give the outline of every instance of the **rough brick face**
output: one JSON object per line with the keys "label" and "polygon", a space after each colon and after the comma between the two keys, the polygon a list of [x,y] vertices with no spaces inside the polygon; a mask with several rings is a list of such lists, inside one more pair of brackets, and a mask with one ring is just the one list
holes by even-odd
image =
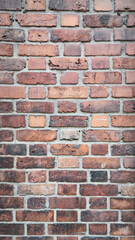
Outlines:
{"label": "rough brick face", "polygon": [[0,240],[134,240],[135,231],[133,223],[135,219],[134,211],[135,181],[134,169],[135,165],[135,99],[135,57],[135,0],[0,0],[0,149]]}

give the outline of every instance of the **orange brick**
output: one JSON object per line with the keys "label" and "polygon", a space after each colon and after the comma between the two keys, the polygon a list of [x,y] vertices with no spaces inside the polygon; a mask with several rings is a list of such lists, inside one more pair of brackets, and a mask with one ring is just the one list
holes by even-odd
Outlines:
{"label": "orange brick", "polygon": [[19,44],[18,54],[21,56],[57,56],[59,54],[59,50],[57,45],[37,45],[25,44],[21,44],[20,46]]}
{"label": "orange brick", "polygon": [[13,45],[9,44],[2,43],[1,45],[0,43],[0,56],[13,56]]}
{"label": "orange brick", "polygon": [[90,97],[93,98],[104,98],[108,97],[109,93],[109,91],[108,87],[104,86],[94,86],[90,87]]}
{"label": "orange brick", "polygon": [[11,26],[12,24],[12,15],[7,13],[1,13],[0,16],[0,26]]}
{"label": "orange brick", "polygon": [[61,19],[61,26],[70,27],[74,27],[79,26],[79,16],[76,14],[62,14]]}
{"label": "orange brick", "polygon": [[71,99],[69,98],[78,99],[83,99],[88,97],[88,92],[87,87],[49,87],[48,92],[48,98],[57,99],[62,98],[60,99],[64,98]]}
{"label": "orange brick", "polygon": [[45,99],[46,97],[46,93],[44,88],[42,87],[30,87],[29,90],[29,98],[32,99]]}
{"label": "orange brick", "polygon": [[26,0],[26,5],[25,9],[30,11],[34,10],[35,11],[45,10],[46,8],[46,1],[44,0]]}
{"label": "orange brick", "polygon": [[126,46],[126,54],[129,55],[135,55],[135,43],[127,43]]}
{"label": "orange brick", "polygon": [[28,32],[28,40],[34,42],[44,42],[48,41],[48,30],[46,29],[30,29]]}
{"label": "orange brick", "polygon": [[94,10],[97,11],[111,11],[112,9],[112,4],[111,0],[95,0],[94,3]]}
{"label": "orange brick", "polygon": [[108,127],[109,125],[109,117],[105,115],[96,115],[92,116],[91,126],[94,127]]}
{"label": "orange brick", "polygon": [[129,115],[131,116],[127,115],[122,115],[124,116],[120,115],[116,115],[118,116],[112,116],[112,126],[117,127],[135,127],[135,116],[133,115]]}
{"label": "orange brick", "polygon": [[27,14],[17,14],[17,18],[16,16],[18,23],[22,26],[34,26],[51,27],[56,26],[57,21],[56,19],[56,15],[48,14],[34,14],[36,13],[29,14],[25,13]]}
{"label": "orange brick", "polygon": [[29,58],[28,61],[28,69],[31,70],[45,70],[46,68],[46,59],[44,58]]}
{"label": "orange brick", "polygon": [[115,0],[115,10],[118,11],[128,11],[126,10],[131,11],[135,11],[135,4],[134,0],[123,1],[119,0]]}
{"label": "orange brick", "polygon": [[12,99],[25,98],[25,87],[13,86],[15,87],[10,86],[8,87],[1,87],[0,90],[0,98],[7,99]]}
{"label": "orange brick", "polygon": [[122,47],[121,44],[112,44],[108,43],[107,45],[107,43],[103,44],[104,43],[100,44],[101,43],[97,44],[85,44],[85,55],[88,56],[110,56],[121,55],[122,51]]}
{"label": "orange brick", "polygon": [[77,157],[66,157],[68,158],[63,157],[59,157],[58,160],[58,167],[61,168],[78,168],[79,166],[79,158]]}
{"label": "orange brick", "polygon": [[29,126],[32,127],[45,127],[46,122],[46,118],[43,116],[30,116],[29,119]]}

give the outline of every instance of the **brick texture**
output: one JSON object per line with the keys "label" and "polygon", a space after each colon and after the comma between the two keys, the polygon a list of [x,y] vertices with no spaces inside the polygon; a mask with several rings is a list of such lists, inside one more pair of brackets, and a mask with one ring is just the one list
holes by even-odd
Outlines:
{"label": "brick texture", "polygon": [[135,0],[0,0],[0,149],[0,240],[133,240],[135,232],[133,224],[135,220],[134,212],[135,204],[134,198],[135,194],[135,175],[134,171],[135,165],[135,86]]}

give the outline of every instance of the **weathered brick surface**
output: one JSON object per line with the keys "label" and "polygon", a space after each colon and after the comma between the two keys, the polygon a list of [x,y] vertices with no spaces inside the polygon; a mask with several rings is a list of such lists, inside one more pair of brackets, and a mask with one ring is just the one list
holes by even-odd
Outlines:
{"label": "weathered brick surface", "polygon": [[135,57],[135,0],[130,0],[0,0],[0,149],[0,240],[133,240],[135,235],[133,223],[135,219],[134,215],[135,177],[134,171],[135,165],[135,99]]}

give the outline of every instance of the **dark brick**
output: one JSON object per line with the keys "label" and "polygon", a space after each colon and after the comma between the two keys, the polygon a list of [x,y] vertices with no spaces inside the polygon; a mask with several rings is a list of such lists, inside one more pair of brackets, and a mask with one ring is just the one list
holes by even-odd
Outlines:
{"label": "dark brick", "polygon": [[49,126],[52,127],[87,127],[87,125],[88,117],[78,116],[52,116],[51,115],[50,120]]}
{"label": "dark brick", "polygon": [[96,14],[92,14],[90,15],[84,15],[83,18],[83,26],[86,27],[94,28],[101,27],[110,27],[108,28],[117,27],[121,27],[123,25],[121,16],[106,14],[99,14],[101,15]]}
{"label": "dark brick", "polygon": [[30,155],[35,156],[42,156],[47,155],[47,145],[43,144],[36,144],[34,145],[30,145],[29,148]]}
{"label": "dark brick", "polygon": [[94,198],[90,198],[89,202],[91,210],[92,209],[106,209],[107,207],[107,198],[103,198],[95,197],[96,198],[92,197]]}
{"label": "dark brick", "polygon": [[12,141],[13,139],[13,131],[7,130],[3,130],[1,131],[0,132],[0,141]]}
{"label": "dark brick", "polygon": [[116,211],[92,211],[86,210],[88,211],[82,211],[81,214],[81,221],[90,222],[105,222],[118,221],[118,212]]}
{"label": "dark brick", "polygon": [[24,225],[22,224],[0,224],[0,234],[3,235],[1,234],[6,235],[14,235],[12,236],[17,235],[23,235],[24,233]]}
{"label": "dark brick", "polygon": [[0,70],[16,71],[23,70],[26,66],[26,61],[23,59],[18,58],[14,58],[8,59],[10,58],[0,58]]}
{"label": "dark brick", "polygon": [[36,72],[32,73],[34,72],[22,72],[17,75],[18,81],[18,83],[23,84],[29,84],[27,85],[31,84],[35,85],[40,84],[49,85],[56,84],[56,74],[52,73],[42,72],[40,73]]}
{"label": "dark brick", "polygon": [[91,176],[91,182],[106,182],[107,180],[107,172],[105,171],[92,171],[90,172]]}
{"label": "dark brick", "polygon": [[123,104],[123,111],[126,112],[130,112],[128,113],[132,112],[130,113],[135,112],[135,100],[126,100],[128,101],[124,101]]}
{"label": "dark brick", "polygon": [[33,113],[53,113],[54,111],[54,104],[51,102],[29,102],[25,101],[23,102],[17,102],[17,112],[30,113],[30,112]]}
{"label": "dark brick", "polygon": [[118,188],[116,185],[112,185],[106,184],[108,185],[99,184],[101,185],[85,184],[81,184],[80,187],[80,194],[83,196],[117,196],[118,192]]}
{"label": "dark brick", "polygon": [[13,104],[10,102],[1,102],[0,105],[0,113],[2,113],[5,112],[3,113],[9,112],[13,112]]}
{"label": "dark brick", "polygon": [[8,145],[4,144],[0,144],[0,154],[3,155],[26,155],[26,145],[22,144],[6,144]]}
{"label": "dark brick", "polygon": [[15,42],[24,42],[25,38],[25,35],[24,30],[20,29],[12,29],[6,28],[4,29],[0,29],[0,41],[4,41]]}
{"label": "dark brick", "polygon": [[119,112],[120,110],[120,103],[119,101],[109,100],[103,101],[103,100],[101,101],[86,101],[81,103],[80,106],[82,112],[95,113],[106,113]]}
{"label": "dark brick", "polygon": [[112,156],[114,156],[119,155],[117,156],[124,155],[134,155],[135,153],[135,144],[121,144],[117,145],[113,145],[111,148],[111,152]]}
{"label": "dark brick", "polygon": [[46,199],[42,197],[43,198],[39,197],[32,197],[28,199],[27,204],[29,209],[42,209],[46,208]]}
{"label": "dark brick", "polygon": [[49,174],[49,179],[50,181],[65,182],[85,182],[87,179],[87,175],[85,171],[71,171],[65,170],[61,171],[63,170],[57,171],[59,170],[53,170],[55,171],[50,171]]}
{"label": "dark brick", "polygon": [[76,0],[69,1],[65,0],[50,0],[49,3],[49,8],[52,10],[62,11],[62,10],[66,11],[68,10],[73,11],[71,10],[76,11],[89,11],[89,0],[78,0],[76,3]]}
{"label": "dark brick", "polygon": [[0,168],[13,168],[14,164],[14,158],[12,157],[0,157]]}
{"label": "dark brick", "polygon": [[3,208],[1,209],[6,208],[16,208],[14,209],[18,208],[16,209],[20,208],[23,208],[24,206],[24,198],[20,197],[0,197],[0,208]]}
{"label": "dark brick", "polygon": [[0,10],[7,10],[16,11],[21,10],[22,2],[22,0],[11,0],[13,1],[5,0],[1,0],[0,3]]}
{"label": "dark brick", "polygon": [[122,220],[124,222],[135,222],[135,210],[134,212],[132,211],[122,211],[121,221]]}
{"label": "dark brick", "polygon": [[0,181],[1,182],[25,182],[25,173],[21,171],[11,170],[2,170],[4,171],[0,171],[0,176],[1,174]]}
{"label": "dark brick", "polygon": [[13,72],[9,73],[10,72],[1,72],[0,75],[0,84],[13,84],[14,82]]}
{"label": "dark brick", "polygon": [[17,168],[23,169],[24,168],[28,169],[35,168],[45,168],[49,169],[50,168],[54,168],[55,164],[55,158],[53,157],[23,157],[19,158],[18,156],[17,161]]}
{"label": "dark brick", "polygon": [[0,184],[0,195],[5,195],[12,196],[13,194],[13,188],[14,190],[13,185],[9,184]]}
{"label": "dark brick", "polygon": [[61,235],[84,235],[86,231],[86,225],[84,224],[71,224],[67,223],[69,224],[65,223],[67,224],[48,224],[48,233],[52,235],[58,235],[56,234]]}

